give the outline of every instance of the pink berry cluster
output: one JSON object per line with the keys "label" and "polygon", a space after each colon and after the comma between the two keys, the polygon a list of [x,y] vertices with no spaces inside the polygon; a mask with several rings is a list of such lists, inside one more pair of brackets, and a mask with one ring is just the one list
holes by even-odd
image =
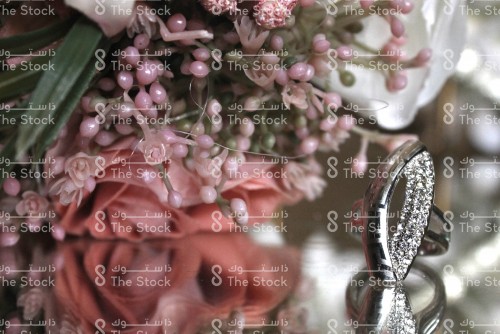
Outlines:
{"label": "pink berry cluster", "polygon": [[[354,116],[342,110],[342,95],[317,86],[315,79],[337,74],[344,86],[352,86],[357,78],[348,69],[348,64],[361,64],[369,60],[382,64],[402,64],[402,70],[382,70],[389,91],[403,90],[407,84],[406,69],[426,65],[431,56],[430,50],[424,49],[410,60],[400,48],[406,42],[404,26],[399,16],[408,14],[413,9],[413,0],[377,1],[373,0],[337,1],[338,11],[333,15],[325,2],[302,0],[258,1],[250,16],[232,12],[240,2],[229,0],[202,0],[200,5],[193,1],[171,2],[173,15],[166,17],[136,17],[129,26],[128,33],[110,51],[107,57],[107,68],[101,71],[100,78],[85,94],[77,111],[79,131],[74,140],[80,152],[69,156],[55,156],[51,168],[61,177],[73,170],[78,171],[79,183],[68,177],[48,191],[41,191],[42,196],[55,195],[71,200],[80,198],[83,191],[93,192],[95,178],[86,164],[102,151],[127,138],[133,138],[129,149],[142,153],[145,163],[161,171],[174,162],[189,170],[201,184],[198,196],[200,203],[217,203],[240,224],[248,221],[247,204],[240,198],[223,199],[222,192],[225,184],[238,178],[239,172],[247,162],[285,157],[291,161],[288,169],[294,172],[294,179],[282,181],[284,188],[304,193],[308,199],[314,199],[326,185],[318,179],[322,168],[315,168],[314,154],[318,151],[336,151],[353,130],[364,138],[356,171],[362,171],[368,140],[390,147],[393,140],[387,136],[376,136],[356,129]],[[382,16],[389,24],[392,36],[378,52],[356,43],[356,35],[364,30],[363,19],[372,12]],[[174,208],[184,207],[181,189],[175,189],[166,173],[163,181],[168,195],[168,203]],[[10,178],[3,185],[6,195],[17,196],[21,187],[18,180]],[[358,9],[357,14],[342,12],[342,4],[348,4]],[[215,6],[227,15],[212,15],[209,10]],[[67,161],[80,161],[84,165],[69,166]],[[367,58],[355,57],[358,52],[371,55]]]}
{"label": "pink berry cluster", "polygon": [[[406,88],[408,81],[405,70],[414,67],[418,67],[425,66],[427,62],[431,59],[432,51],[426,48],[421,50],[415,57],[409,59],[401,47],[407,43],[405,35],[405,27],[400,17],[408,14],[414,9],[414,4],[413,0],[394,0],[388,1],[366,0],[359,0],[359,6],[362,11],[350,11],[350,20],[342,19],[335,22],[335,26],[342,25],[344,29],[339,39],[339,45],[336,45],[336,53],[339,59],[357,65],[362,65],[367,62],[366,58],[362,59],[356,56],[356,52],[361,53],[373,53],[373,57],[368,58],[368,61],[373,60],[377,62],[376,68],[380,70],[385,77],[387,89],[392,92],[396,92]],[[354,35],[362,29],[362,23],[358,22],[353,22],[352,17],[357,13],[362,17],[369,13],[373,13],[380,16],[388,22],[392,34],[392,38],[384,44],[381,50],[357,50],[350,45],[355,38]],[[348,85],[354,79],[349,72],[344,71],[340,73],[343,82]]]}

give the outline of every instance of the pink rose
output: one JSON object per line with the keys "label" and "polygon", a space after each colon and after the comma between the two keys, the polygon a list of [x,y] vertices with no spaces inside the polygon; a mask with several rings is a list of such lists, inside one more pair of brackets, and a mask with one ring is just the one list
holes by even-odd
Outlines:
{"label": "pink rose", "polygon": [[[151,238],[172,238],[203,231],[225,232],[231,228],[232,220],[222,215],[217,204],[204,204],[200,196],[201,180],[176,160],[163,164],[173,187],[182,195],[182,207],[175,208],[168,204],[168,192],[158,169],[148,164],[140,151],[131,149],[136,145],[133,137],[122,140],[99,153],[104,162],[102,166],[103,171],[101,176],[96,178],[94,191],[83,190],[80,204],[73,202],[67,206],[64,196],[60,198],[62,204],[56,204],[56,211],[61,218],[60,224],[68,234],[77,235],[90,234],[94,237],[104,239],[121,238],[135,241]],[[225,182],[222,194],[226,199],[241,198],[246,202],[249,216],[271,215],[279,206],[297,201],[301,196],[296,192],[283,192],[280,180],[274,177],[266,176],[264,172],[270,172],[277,167],[270,165],[259,166],[253,165],[243,165],[240,170],[254,176],[250,178],[238,178]],[[257,167],[261,173],[255,177],[251,172]],[[257,223],[259,219],[251,218],[249,224]],[[63,188],[58,196],[66,194]]]}
{"label": "pink rose", "polygon": [[[268,248],[255,244],[246,234],[202,234],[180,240],[154,241],[148,243],[100,242],[81,239],[71,243],[60,244],[59,250],[63,258],[64,266],[56,272],[55,298],[50,313],[46,310],[46,318],[55,317],[58,328],[48,328],[55,331],[62,325],[76,332],[88,333],[96,331],[96,321],[100,319],[99,327],[107,332],[120,329],[122,333],[136,333],[140,330],[146,330],[150,333],[195,333],[211,324],[213,318],[227,319],[235,309],[239,310],[247,323],[260,322],[292,292],[298,281],[300,259],[296,250],[291,248]],[[144,324],[147,318],[150,324],[168,319],[168,326],[145,327],[140,325],[120,328],[113,324],[118,318],[126,324]],[[236,276],[251,283],[246,286],[229,286],[229,276]],[[282,281],[287,284],[269,286],[260,286],[254,283],[263,280]],[[118,277],[132,284],[118,286],[114,277]],[[263,267],[267,269],[279,267],[279,271],[255,272]],[[240,273],[234,271],[235,266],[241,268]],[[142,285],[138,282],[151,282]]]}

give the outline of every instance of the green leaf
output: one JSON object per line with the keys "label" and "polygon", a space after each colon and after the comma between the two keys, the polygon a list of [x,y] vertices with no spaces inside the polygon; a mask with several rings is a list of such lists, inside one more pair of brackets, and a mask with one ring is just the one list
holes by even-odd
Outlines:
{"label": "green leaf", "polygon": [[15,162],[15,155],[14,144],[15,136],[11,136],[3,148],[0,155],[0,169],[3,173],[0,173],[0,186],[4,181],[7,175],[9,175],[14,166],[14,165],[9,162]]}
{"label": "green leaf", "polygon": [[74,19],[66,19],[66,20],[58,22],[46,27],[26,33],[0,39],[0,50],[4,50],[2,57],[0,59],[4,59],[8,52],[10,55],[17,54],[23,54],[28,52],[31,50],[37,50],[49,45],[64,36],[70,28],[73,23]]}
{"label": "green leaf", "polygon": [[[60,128],[70,116],[79,100],[92,76],[96,67],[90,66],[95,52],[103,36],[102,31],[87,19],[82,16],[68,33],[61,46],[57,50],[52,60],[54,71],[45,71],[31,97],[31,102],[34,108],[53,104],[56,108],[51,112],[56,125],[28,124],[20,125],[15,145],[16,157],[28,151],[35,143],[40,142],[39,149],[44,149],[49,141],[53,139],[54,131],[46,129],[52,126],[56,129]],[[26,113],[33,118],[48,117],[45,110],[31,110]],[[40,138],[44,134],[50,134],[52,138]]]}
{"label": "green leaf", "polygon": [[42,69],[42,65],[48,64],[52,56],[39,56],[41,57],[36,57],[30,62],[25,62],[27,70],[19,65],[15,70],[10,70],[0,73],[0,102],[4,102],[23,94],[32,91],[36,85],[43,72]]}
{"label": "green leaf", "polygon": [[[79,102],[81,97],[87,89],[95,73],[95,62],[92,58],[87,64],[84,70],[67,97],[57,109],[54,118],[54,124],[52,126],[46,127],[39,140],[34,155],[36,160],[41,158],[44,151],[52,142],[54,140],[61,129],[66,123]],[[109,43],[102,43],[100,47],[106,51],[109,47]]]}

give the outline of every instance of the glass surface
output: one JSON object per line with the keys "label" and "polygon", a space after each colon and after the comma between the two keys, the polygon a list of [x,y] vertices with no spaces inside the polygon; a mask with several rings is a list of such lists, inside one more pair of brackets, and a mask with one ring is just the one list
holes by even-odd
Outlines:
{"label": "glass surface", "polygon": [[[350,173],[348,159],[356,154],[359,144],[355,138],[344,146],[334,162],[329,155],[321,159],[330,185],[321,200],[283,209],[279,216],[262,231],[252,231],[248,233],[202,234],[175,240],[135,243],[78,239],[57,243],[35,234],[24,238],[15,246],[0,249],[0,333],[332,333],[365,333],[374,328],[374,333],[410,333],[426,323],[436,333],[500,334],[500,137],[499,104],[500,61],[498,57],[498,17],[474,16],[469,14],[469,40],[458,68],[458,75],[446,85],[440,97],[420,113],[410,132],[418,133],[432,154],[436,171],[435,201],[453,223],[452,240],[448,254],[437,257],[418,257],[417,261],[430,267],[433,274],[424,276],[413,271],[404,285],[384,290],[371,289],[369,280],[357,280],[355,275],[365,271],[361,241],[349,233],[352,202],[363,196],[371,178],[369,173],[386,154],[374,147],[369,156],[370,168],[366,176],[360,177]],[[469,5],[483,10],[488,3]],[[436,286],[445,285],[441,296]],[[380,323],[364,323],[378,318]],[[353,313],[349,306],[355,305],[357,311]],[[346,292],[355,289],[354,297]]]}

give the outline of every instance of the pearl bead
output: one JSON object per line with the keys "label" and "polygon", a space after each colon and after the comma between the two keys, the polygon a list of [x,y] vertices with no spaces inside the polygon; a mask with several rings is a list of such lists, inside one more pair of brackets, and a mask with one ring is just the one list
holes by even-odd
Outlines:
{"label": "pearl bead", "polygon": [[138,82],[141,85],[146,85],[150,84],[156,80],[158,76],[158,66],[150,61],[147,60],[143,62],[143,64],[137,70],[136,75]]}
{"label": "pearl bead", "polygon": [[324,39],[319,39],[315,41],[313,41],[313,51],[314,51],[318,53],[322,53],[327,52],[330,48],[331,44],[328,40]]}
{"label": "pearl bead", "polygon": [[251,119],[249,117],[245,117],[245,119],[244,117],[240,126],[239,125],[240,132],[243,136],[248,137],[249,137],[253,134],[255,130],[255,126]]}
{"label": "pearl bead", "polygon": [[206,111],[208,115],[208,116],[212,117],[219,114],[220,113],[222,109],[222,105],[215,99],[211,99],[208,104],[207,107]]}
{"label": "pearl bead", "polygon": [[185,30],[186,26],[186,18],[181,14],[177,13],[169,17],[167,21],[167,28],[172,32],[181,32]]}
{"label": "pearl bead", "polygon": [[301,81],[305,81],[304,82],[312,80],[315,74],[315,69],[313,65],[307,64],[307,69],[304,75],[302,76]]}
{"label": "pearl bead", "polygon": [[[8,247],[12,246],[16,244],[20,238],[20,235],[16,232],[4,232],[0,234],[0,246],[3,247]],[[16,319],[16,320],[11,319],[10,322],[11,324],[15,323],[19,323],[21,322]]]}
{"label": "pearl bead", "polygon": [[173,145],[173,150],[172,154],[174,158],[178,158],[180,159],[186,157],[188,153],[188,149],[187,145],[179,143],[177,143]]}
{"label": "pearl bead", "polygon": [[194,124],[191,129],[191,133],[196,136],[201,135],[205,133],[205,128],[203,124],[204,123],[198,122]]}
{"label": "pearl bead", "polygon": [[405,0],[401,6],[401,13],[404,14],[409,14],[414,8],[414,4],[413,2],[409,0]]}
{"label": "pearl bead", "polygon": [[81,122],[80,127],[80,133],[83,137],[90,138],[96,135],[99,131],[99,125],[96,120],[95,117],[87,117]]}
{"label": "pearl bead", "polygon": [[277,35],[273,35],[271,38],[270,45],[273,50],[278,51],[283,49],[284,43],[283,39],[281,36]]}
{"label": "pearl bead", "polygon": [[178,192],[174,190],[170,190],[168,194],[168,203],[174,208],[180,208],[182,204],[182,195]]}
{"label": "pearl bead", "polygon": [[138,34],[134,39],[134,45],[137,49],[142,50],[146,49],[148,46],[150,42],[150,38],[145,34]]}
{"label": "pearl bead", "polygon": [[393,92],[401,90],[405,88],[406,88],[408,80],[406,75],[399,73],[397,73],[387,79],[387,87],[389,91]]}
{"label": "pearl bead", "polygon": [[291,79],[296,80],[300,80],[307,70],[307,66],[305,63],[299,62],[300,63],[296,63],[293,65],[291,67],[288,71],[288,75]]}
{"label": "pearl bead", "polygon": [[236,139],[237,145],[237,149],[241,151],[248,151],[251,145],[251,142],[249,138],[247,137],[241,136],[237,136]]}
{"label": "pearl bead", "polygon": [[200,196],[203,202],[207,204],[214,203],[217,198],[217,192],[214,187],[208,186],[202,186],[200,190]]}
{"label": "pearl bead", "polygon": [[98,145],[103,146],[108,146],[112,144],[116,138],[117,137],[116,134],[110,131],[101,130],[101,131],[97,132],[99,133],[95,136],[94,140]]}
{"label": "pearl bead", "polygon": [[191,63],[189,67],[190,73],[194,76],[198,78],[202,78],[209,74],[209,70],[208,66],[204,63],[200,61],[195,61]]}
{"label": "pearl bead", "polygon": [[239,198],[232,198],[230,202],[230,207],[232,212],[236,215],[236,219],[239,223],[243,224],[247,223],[248,219],[248,215],[247,206],[244,200],[243,200]]}
{"label": "pearl bead", "polygon": [[157,104],[164,104],[167,100],[168,96],[166,91],[163,86],[159,83],[157,82],[153,82],[155,83],[152,83],[149,90],[149,94],[153,102]]}
{"label": "pearl bead", "polygon": [[200,148],[205,149],[210,149],[214,144],[214,143],[213,139],[209,136],[204,134],[205,135],[200,135],[197,137],[196,138],[196,142]]}
{"label": "pearl bead", "polygon": [[301,142],[300,147],[301,151],[305,154],[311,154],[315,152],[317,150],[319,143],[318,139],[314,137],[308,137]]}
{"label": "pearl bead", "polygon": [[231,198],[230,204],[231,210],[235,212],[244,212],[248,209],[247,208],[245,201],[239,198],[233,198],[232,200]]}
{"label": "pearl bead", "polygon": [[405,29],[404,25],[399,19],[394,16],[392,16],[390,25],[392,34],[396,37],[402,37],[405,31]]}
{"label": "pearl bead", "polygon": [[10,178],[6,178],[3,184],[3,189],[6,194],[10,196],[17,196],[21,189],[21,185],[19,181],[17,179],[9,177]]}
{"label": "pearl bead", "polygon": [[132,73],[128,71],[119,71],[117,75],[117,82],[120,87],[125,90],[129,90],[133,85],[134,78],[133,77]]}
{"label": "pearl bead", "polygon": [[199,61],[206,61],[211,58],[209,57],[211,56],[209,50],[206,48],[196,48],[192,53],[195,59]]}
{"label": "pearl bead", "polygon": [[141,90],[136,96],[134,100],[136,107],[142,111],[143,111],[152,107],[153,103],[151,98],[150,95],[143,90]]}
{"label": "pearl bead", "polygon": [[347,61],[347,60],[351,60],[353,57],[353,49],[349,47],[344,45],[342,46],[341,46],[336,49],[338,56],[339,59]]}
{"label": "pearl bead", "polygon": [[135,67],[136,66],[138,65],[138,61],[139,63],[141,57],[138,49],[132,46],[130,46],[124,49],[124,58],[125,62]]}
{"label": "pearl bead", "polygon": [[414,61],[416,66],[422,66],[426,64],[432,57],[432,50],[429,48],[425,48],[421,50],[420,50],[416,57]]}
{"label": "pearl bead", "polygon": [[341,106],[342,102],[341,97],[339,94],[333,92],[329,92],[324,95],[324,97],[323,101],[325,105],[329,106],[332,110],[336,110],[337,109]]}

